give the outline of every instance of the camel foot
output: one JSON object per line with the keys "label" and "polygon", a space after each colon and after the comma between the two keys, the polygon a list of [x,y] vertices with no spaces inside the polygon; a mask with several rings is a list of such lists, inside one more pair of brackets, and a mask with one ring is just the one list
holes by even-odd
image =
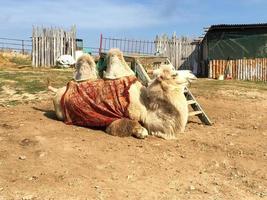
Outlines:
{"label": "camel foot", "polygon": [[136,126],[132,131],[132,135],[137,138],[142,139],[146,138],[148,136],[148,132],[146,128],[142,127],[139,123],[139,126]]}
{"label": "camel foot", "polygon": [[148,132],[145,128],[140,125],[138,121],[136,121],[128,119],[119,119],[113,122],[107,127],[106,132],[111,135],[116,136],[122,137],[133,136],[140,139],[143,139],[148,136]]}

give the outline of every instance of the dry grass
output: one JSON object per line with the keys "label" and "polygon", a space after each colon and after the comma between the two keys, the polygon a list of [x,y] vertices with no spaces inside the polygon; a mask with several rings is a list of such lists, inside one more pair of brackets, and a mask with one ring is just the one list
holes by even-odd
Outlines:
{"label": "dry grass", "polygon": [[72,69],[48,69],[50,68],[35,69],[29,66],[17,65],[9,65],[11,64],[3,65],[0,64],[0,104],[5,105],[16,105],[22,103],[28,102],[34,100],[39,100],[46,99],[50,96],[47,91],[47,79],[50,79],[53,86],[60,87],[66,84],[72,77]]}
{"label": "dry grass", "polygon": [[248,90],[256,90],[260,91],[263,90],[267,91],[267,83],[265,82],[257,81],[259,82],[247,81],[230,80],[218,81],[220,80],[206,79],[199,79],[197,82],[197,84],[193,84],[194,87],[199,87],[203,89],[213,90],[222,89],[220,90],[231,89],[235,89]]}
{"label": "dry grass", "polygon": [[267,83],[265,82],[240,81],[236,80],[226,80],[222,81],[210,79],[198,79],[197,81],[193,83],[190,87],[194,94],[199,96],[203,95],[207,97],[215,96],[219,98],[225,99],[230,98],[236,99],[245,98],[258,99],[262,99],[266,97],[267,87]]}
{"label": "dry grass", "polygon": [[0,66],[4,66],[8,67],[15,66],[30,66],[31,64],[31,58],[29,54],[25,54],[25,55],[19,53],[13,52],[0,52]]}

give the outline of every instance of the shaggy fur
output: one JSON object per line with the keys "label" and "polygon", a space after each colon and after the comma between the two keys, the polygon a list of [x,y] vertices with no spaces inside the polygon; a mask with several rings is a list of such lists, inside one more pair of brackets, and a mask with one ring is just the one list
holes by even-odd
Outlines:
{"label": "shaggy fur", "polygon": [[[183,92],[184,88],[183,84],[187,83],[183,78],[173,74],[170,70],[163,67],[159,76],[148,86],[147,91],[147,108],[148,112],[146,120],[144,123],[147,128],[151,134],[167,139],[172,139],[176,138],[178,132],[184,132],[185,127],[187,122],[188,115],[188,111],[187,102]],[[159,123],[154,123],[157,121]]]}
{"label": "shaggy fur", "polygon": [[96,66],[94,59],[91,55],[87,54],[84,54],[78,59],[75,68],[74,77],[73,77],[75,81],[76,81],[95,80],[99,78],[98,72]]}
{"label": "shaggy fur", "polygon": [[[143,139],[147,134],[148,136],[147,130],[140,125],[138,121],[128,119],[124,118],[125,119],[120,119],[115,121],[109,125],[106,129],[106,132],[111,135],[116,136],[122,137],[133,136],[137,138]],[[142,133],[145,132],[146,134]]]}
{"label": "shaggy fur", "polygon": [[[185,78],[178,75],[170,66],[166,65],[162,65],[158,71],[158,75],[147,88],[143,87],[140,82],[137,82],[131,86],[129,91],[130,97],[130,103],[128,109],[128,114],[131,119],[141,122],[151,135],[155,135],[162,138],[167,139],[172,139],[176,138],[178,133],[184,132],[188,117],[188,109],[186,99],[184,95],[184,88],[188,82]],[[118,62],[123,59],[118,59],[114,56],[109,56],[109,64],[116,63],[116,66],[123,66],[123,68],[127,67],[130,71],[130,67],[126,63],[122,61],[120,65]],[[110,55],[117,55],[121,56],[123,55],[117,51],[119,50],[111,50]],[[116,78],[125,76],[125,74],[121,73],[122,74],[116,73]],[[116,69],[110,66],[108,65],[109,70]]]}
{"label": "shaggy fur", "polygon": [[135,75],[133,71],[130,68],[124,59],[123,54],[119,49],[113,48],[114,49],[110,49],[108,53],[106,58],[107,62],[107,66],[106,71],[103,72],[103,78],[106,79],[115,79],[120,78],[126,76],[130,76]]}
{"label": "shaggy fur", "polygon": [[153,76],[154,78],[158,76],[162,71],[163,68],[167,69],[172,71],[173,75],[175,74],[179,76],[180,77],[182,77],[188,81],[188,83],[190,83],[197,79],[197,77],[189,70],[175,70],[174,66],[171,64],[163,64],[165,65],[161,65],[161,67],[159,69],[153,70]]}

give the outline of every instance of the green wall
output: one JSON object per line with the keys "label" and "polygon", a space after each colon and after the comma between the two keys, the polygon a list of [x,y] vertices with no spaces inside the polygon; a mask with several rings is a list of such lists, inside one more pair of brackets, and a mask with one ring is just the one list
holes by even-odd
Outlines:
{"label": "green wall", "polygon": [[263,57],[267,58],[267,29],[263,28],[259,29],[222,29],[212,30],[207,33],[208,55],[208,60],[221,59],[232,59],[253,58],[263,58]]}

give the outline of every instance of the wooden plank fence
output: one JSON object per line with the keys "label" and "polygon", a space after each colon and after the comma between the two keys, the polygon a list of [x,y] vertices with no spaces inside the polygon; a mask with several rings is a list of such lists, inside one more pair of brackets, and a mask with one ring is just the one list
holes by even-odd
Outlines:
{"label": "wooden plank fence", "polygon": [[226,60],[213,60],[209,61],[209,78],[218,78],[219,75],[222,75],[230,77],[233,79],[242,80],[263,81],[267,81],[267,58],[257,58],[255,59],[248,59]]}
{"label": "wooden plank fence", "polygon": [[65,54],[72,55],[75,59],[76,39],[76,27],[74,26],[71,27],[70,31],[66,31],[60,28],[45,28],[37,27],[33,26],[32,35],[32,66],[36,67],[49,66],[55,66],[56,64],[56,59],[60,56]]}
{"label": "wooden plank fence", "polygon": [[157,55],[158,54],[168,57],[173,65],[174,65],[176,69],[188,69],[192,71],[196,74],[197,74],[199,63],[199,46],[197,42],[196,43],[194,39],[186,37],[177,37],[175,33],[170,39],[165,33],[164,35],[160,36],[156,36],[155,42]]}

